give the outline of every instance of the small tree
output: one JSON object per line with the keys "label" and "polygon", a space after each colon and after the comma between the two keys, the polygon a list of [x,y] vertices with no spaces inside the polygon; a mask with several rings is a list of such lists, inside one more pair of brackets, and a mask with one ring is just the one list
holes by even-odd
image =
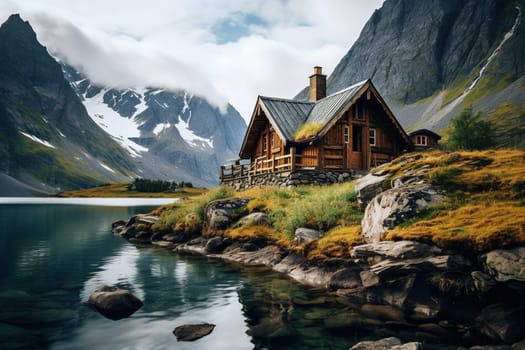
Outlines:
{"label": "small tree", "polygon": [[474,114],[471,107],[465,109],[458,115],[451,120],[451,132],[448,141],[446,145],[448,149],[455,150],[475,150],[488,148],[494,145],[494,133],[488,120],[482,118],[480,111]]}

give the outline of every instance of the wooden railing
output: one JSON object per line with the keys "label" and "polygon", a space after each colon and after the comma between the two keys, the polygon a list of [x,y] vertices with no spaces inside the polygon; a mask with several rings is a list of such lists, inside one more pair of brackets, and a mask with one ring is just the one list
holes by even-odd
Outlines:
{"label": "wooden railing", "polygon": [[[317,158],[314,165],[313,159],[306,162],[307,156],[297,155],[293,152],[283,156],[277,156],[273,155],[272,158],[268,159],[264,156],[256,158],[254,162],[250,164],[224,165],[220,167],[220,182],[227,182],[240,178],[262,174],[289,171],[299,169],[315,168],[317,165]],[[304,158],[305,163],[302,162]]]}

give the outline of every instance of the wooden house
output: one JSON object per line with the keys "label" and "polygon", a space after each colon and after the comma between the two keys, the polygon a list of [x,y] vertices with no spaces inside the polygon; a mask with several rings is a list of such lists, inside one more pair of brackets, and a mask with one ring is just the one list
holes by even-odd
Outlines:
{"label": "wooden house", "polygon": [[232,177],[256,175],[260,173],[303,170],[325,171],[330,170],[365,170],[389,161],[413,147],[411,141],[379,93],[370,80],[363,81],[326,97],[326,75],[323,76],[321,67],[314,67],[314,73],[310,78],[309,101],[302,101],[260,96],[258,98],[239,154],[241,160],[248,160],[249,164],[221,168],[221,179],[223,183]]}
{"label": "wooden house", "polygon": [[428,129],[420,129],[410,133],[409,136],[415,147],[418,148],[425,149],[430,148],[434,148],[438,146],[438,143],[441,138],[441,136]]}

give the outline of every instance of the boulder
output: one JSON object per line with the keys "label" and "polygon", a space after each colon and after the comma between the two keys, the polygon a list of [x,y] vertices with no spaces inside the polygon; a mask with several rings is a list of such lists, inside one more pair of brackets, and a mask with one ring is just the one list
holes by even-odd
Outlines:
{"label": "boulder", "polygon": [[361,281],[360,274],[361,270],[358,268],[342,268],[335,272],[331,277],[328,284],[332,290],[341,289],[351,289],[361,287]]}
{"label": "boulder", "polygon": [[126,222],[122,220],[118,220],[118,221],[113,222],[111,226],[112,228],[113,229],[114,229],[121,226],[125,226],[126,224]]}
{"label": "boulder", "polygon": [[256,225],[270,225],[270,220],[267,214],[265,213],[259,212],[255,212],[241,218],[234,226],[235,227],[249,226]]}
{"label": "boulder", "polygon": [[429,272],[455,270],[460,270],[471,266],[471,262],[460,255],[442,255],[427,258],[423,258],[399,260],[385,260],[371,266],[370,270],[382,278],[406,274],[416,272]]}
{"label": "boulder", "polygon": [[385,190],[383,182],[388,178],[388,174],[379,173],[380,175],[370,173],[362,177],[355,180],[355,191],[357,195],[357,200],[363,210],[367,205],[375,196],[379,194]]}
{"label": "boulder", "polygon": [[206,205],[205,210],[206,224],[211,229],[222,230],[228,227],[232,223],[248,212],[246,206],[250,199],[248,198],[230,198],[228,199],[223,199],[212,201]]}
{"label": "boulder", "polygon": [[205,247],[206,251],[211,254],[220,253],[228,246],[228,243],[226,239],[226,241],[221,237],[213,237],[206,242]]}
{"label": "boulder", "polygon": [[489,292],[492,288],[496,286],[497,283],[488,275],[480,271],[473,271],[471,272],[471,276],[473,283],[474,289],[480,293],[485,293]]}
{"label": "boulder", "polygon": [[445,197],[437,188],[429,184],[423,183],[419,183],[395,188],[385,191],[373,198],[371,202],[366,206],[365,213],[361,224],[364,238],[369,243],[379,242],[387,231],[415,216],[422,211],[435,206],[443,202]]}
{"label": "boulder", "polygon": [[352,350],[419,350],[423,349],[422,344],[418,342],[414,342],[402,344],[399,338],[391,337],[390,338],[386,338],[375,341],[363,341],[358,343],[349,349]]}
{"label": "boulder", "polygon": [[440,249],[434,246],[413,241],[381,241],[381,242],[365,244],[353,247],[350,253],[352,257],[367,262],[378,262],[385,259],[403,259],[422,258],[434,255],[440,253]]}
{"label": "boulder", "polygon": [[502,342],[509,344],[522,340],[525,335],[525,305],[515,305],[493,304],[484,308],[476,320],[479,325],[481,333],[493,340],[498,342]]}
{"label": "boulder", "polygon": [[206,323],[200,324],[188,324],[179,326],[174,329],[173,333],[176,337],[178,341],[193,341],[201,338],[211,333],[215,327],[215,325]]}
{"label": "boulder", "polygon": [[142,301],[126,290],[120,289],[118,287],[108,286],[104,286],[91,294],[88,300],[88,303],[104,316],[110,319],[115,320],[128,317],[138,310],[143,305]]}
{"label": "boulder", "polygon": [[296,229],[295,234],[294,242],[297,244],[305,244],[311,242],[320,238],[321,236],[320,232],[317,230],[306,228],[301,227]]}
{"label": "boulder", "polygon": [[373,272],[369,270],[365,270],[360,272],[360,277],[363,287],[368,288],[373,287],[379,284],[380,283],[379,276]]}
{"label": "boulder", "polygon": [[482,256],[482,261],[484,266],[485,272],[494,277],[495,281],[504,282],[511,280],[520,281],[525,281],[525,247],[518,247],[511,249],[502,249],[494,250]]}

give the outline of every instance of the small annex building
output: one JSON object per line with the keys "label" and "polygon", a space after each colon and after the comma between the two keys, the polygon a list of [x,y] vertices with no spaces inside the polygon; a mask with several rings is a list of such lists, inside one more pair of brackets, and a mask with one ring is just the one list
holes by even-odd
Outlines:
{"label": "small annex building", "polygon": [[257,185],[282,185],[315,184],[341,182],[351,178],[353,174],[390,161],[404,152],[413,148],[412,142],[369,78],[363,81],[330,95],[326,97],[326,75],[322,75],[322,67],[314,67],[314,74],[310,76],[309,101],[302,101],[262,96],[258,96],[239,154],[241,162],[220,168],[220,183],[232,185],[237,189],[242,189]]}
{"label": "small annex building", "polygon": [[409,136],[416,149],[423,149],[434,148],[438,146],[438,143],[441,138],[441,136],[430,130],[426,129],[420,129],[410,133]]}

